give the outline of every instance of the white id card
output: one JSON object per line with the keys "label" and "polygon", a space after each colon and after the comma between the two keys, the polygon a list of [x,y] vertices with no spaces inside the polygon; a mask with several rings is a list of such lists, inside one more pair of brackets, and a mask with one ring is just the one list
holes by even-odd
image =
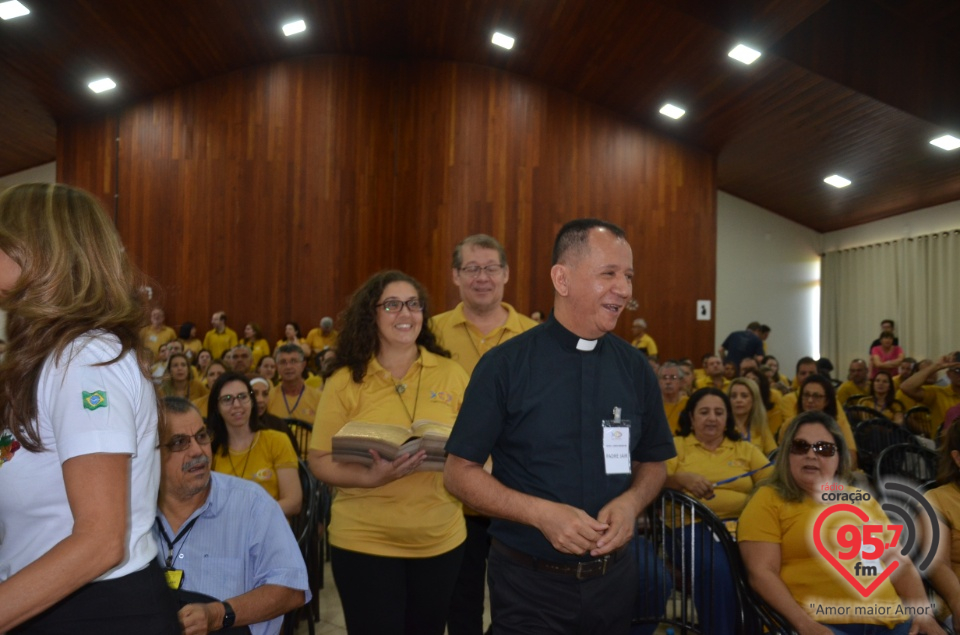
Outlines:
{"label": "white id card", "polygon": [[603,420],[603,446],[606,474],[631,474],[630,439],[630,420]]}

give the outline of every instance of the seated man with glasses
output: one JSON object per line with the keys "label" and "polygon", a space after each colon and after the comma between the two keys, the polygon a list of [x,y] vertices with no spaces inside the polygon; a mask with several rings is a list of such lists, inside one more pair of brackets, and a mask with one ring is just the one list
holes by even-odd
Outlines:
{"label": "seated man with glasses", "polygon": [[316,417],[321,391],[305,384],[304,371],[306,367],[306,360],[302,349],[294,344],[284,344],[275,351],[276,362],[281,383],[271,390],[268,401],[267,412],[281,419],[296,419],[312,425]]}
{"label": "seated man with glasses", "polygon": [[166,571],[168,583],[181,600],[179,619],[185,633],[203,633],[247,625],[249,629],[232,631],[263,635],[280,633],[283,614],[303,605],[310,598],[306,568],[295,539],[278,504],[257,484],[211,471],[211,437],[197,409],[186,399],[169,397],[163,400],[163,416],[160,420],[161,481],[154,535],[159,548],[158,559]]}
{"label": "seated man with glasses", "polygon": [[[960,404],[960,352],[955,352],[942,357],[935,363],[918,370],[912,375],[901,383],[900,390],[921,405],[927,406],[930,410],[931,420],[931,431],[935,433],[944,421],[946,413],[952,407]],[[941,370],[945,370],[949,384],[945,386],[927,384],[927,380],[936,376]]]}

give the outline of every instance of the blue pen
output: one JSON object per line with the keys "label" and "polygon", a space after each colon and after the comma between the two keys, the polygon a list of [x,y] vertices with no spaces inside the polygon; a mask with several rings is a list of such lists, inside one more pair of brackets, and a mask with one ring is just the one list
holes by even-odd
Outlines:
{"label": "blue pen", "polygon": [[713,483],[713,487],[715,487],[729,483],[740,479],[746,477],[750,476],[771,466],[773,463],[771,462],[762,467],[745,473],[737,476],[726,479]]}

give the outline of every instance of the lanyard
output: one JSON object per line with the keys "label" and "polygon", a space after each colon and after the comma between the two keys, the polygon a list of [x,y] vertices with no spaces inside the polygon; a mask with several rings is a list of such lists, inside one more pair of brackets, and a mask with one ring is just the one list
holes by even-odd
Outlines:
{"label": "lanyard", "polygon": [[[162,536],[168,547],[168,552],[166,560],[166,564],[168,568],[172,568],[173,556],[173,548],[175,544],[185,538],[199,518],[199,515],[190,521],[172,541],[164,529],[161,521],[158,516],[155,520],[158,528]],[[180,546],[182,551],[183,545]]]}
{"label": "lanyard", "polygon": [[288,412],[288,416],[293,417],[293,412],[296,411],[305,390],[305,386],[301,386],[301,390],[294,405],[292,409],[291,409],[285,393],[281,385],[281,393],[283,397],[285,406]]}

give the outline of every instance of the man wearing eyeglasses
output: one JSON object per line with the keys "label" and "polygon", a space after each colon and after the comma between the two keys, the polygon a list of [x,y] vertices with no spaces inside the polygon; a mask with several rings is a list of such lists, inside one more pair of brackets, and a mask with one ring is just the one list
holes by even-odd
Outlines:
{"label": "man wearing eyeglasses", "polygon": [[[476,366],[448,444],[443,483],[452,494],[492,518],[488,581],[494,626],[497,635],[523,635],[534,632],[627,634],[640,576],[629,547],[640,512],[658,495],[667,476],[664,461],[676,455],[663,407],[656,375],[644,356],[612,332],[633,293],[633,252],[622,229],[599,219],[577,219],[564,225],[554,243],[551,279],[554,290],[554,311],[546,322],[489,351]],[[486,459],[493,456],[492,474],[483,469]]]}
{"label": "man wearing eyeglasses", "polygon": [[[494,238],[484,234],[475,234],[464,239],[453,249],[452,278],[460,293],[461,301],[454,309],[435,316],[430,325],[440,344],[452,353],[453,357],[470,375],[483,354],[496,346],[537,325],[536,321],[516,311],[510,304],[503,302],[504,288],[510,276],[504,247]],[[490,520],[467,507],[465,514],[468,535],[460,573],[454,592],[448,624],[448,635],[480,635],[482,631],[486,560],[490,544],[486,533]]]}
{"label": "man wearing eyeglasses", "polygon": [[269,413],[281,419],[295,419],[312,424],[315,418],[321,394],[320,390],[306,385],[303,376],[306,365],[303,351],[297,344],[284,344],[277,349],[275,356],[281,383],[272,389],[269,396],[267,409]]}
{"label": "man wearing eyeglasses", "polygon": [[161,482],[154,536],[158,545],[158,559],[166,572],[168,585],[176,591],[181,605],[178,615],[185,634],[199,634],[247,625],[253,635],[279,634],[284,613],[306,604],[310,597],[306,568],[295,539],[278,504],[258,484],[211,471],[211,438],[197,409],[186,399],[168,397],[163,400],[164,417],[160,419]]}
{"label": "man wearing eyeglasses", "polygon": [[[960,352],[955,352],[939,358],[938,362],[919,370],[902,382],[900,389],[907,396],[930,409],[931,421],[931,431],[934,435],[944,421],[946,412],[951,408],[960,404]],[[927,380],[934,378],[942,370],[946,371],[948,386],[930,385]]]}

